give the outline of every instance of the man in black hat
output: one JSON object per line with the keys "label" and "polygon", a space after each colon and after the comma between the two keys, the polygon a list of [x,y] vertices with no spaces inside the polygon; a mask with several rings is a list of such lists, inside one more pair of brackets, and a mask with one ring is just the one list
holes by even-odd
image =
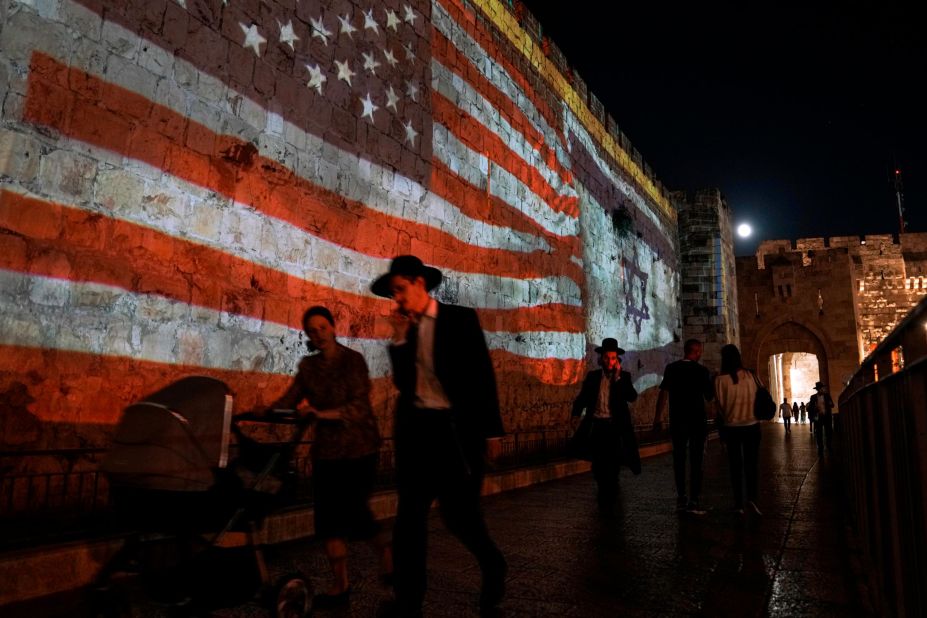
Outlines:
{"label": "man in black hat", "polygon": [[377,295],[393,299],[398,307],[391,317],[394,331],[389,351],[399,397],[395,419],[395,449],[399,501],[394,533],[396,611],[401,615],[420,615],[426,589],[426,568],[427,515],[433,500],[437,498],[446,527],[475,555],[482,572],[481,608],[498,605],[504,594],[506,567],[504,557],[490,537],[481,512],[480,501],[488,439],[500,437],[504,432],[500,415],[495,376],[485,339],[475,310],[438,302],[429,293],[442,281],[440,270],[425,266],[419,258],[409,255],[394,258],[388,271],[374,282],[370,289]]}
{"label": "man in black hat", "polygon": [[808,407],[810,411],[814,411],[813,429],[816,439],[818,453],[819,457],[823,457],[825,444],[829,453],[832,451],[833,413],[834,403],[823,382],[817,381],[814,388],[817,392],[811,396]]}
{"label": "man in black hat", "polygon": [[630,373],[621,369],[620,355],[625,353],[614,338],[605,338],[595,350],[600,356],[599,361],[600,369],[589,372],[573,405],[572,414],[575,418],[586,412],[577,433],[589,433],[593,474],[598,486],[598,505],[605,514],[612,510],[619,486],[619,468],[622,463],[628,466],[634,474],[641,474],[640,459],[628,403],[636,400],[638,395],[633,385]]}

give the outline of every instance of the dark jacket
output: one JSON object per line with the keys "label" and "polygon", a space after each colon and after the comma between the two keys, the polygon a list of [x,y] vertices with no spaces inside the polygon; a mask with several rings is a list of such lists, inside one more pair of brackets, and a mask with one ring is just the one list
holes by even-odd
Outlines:
{"label": "dark jacket", "polygon": [[[462,438],[479,440],[504,434],[499,405],[495,375],[485,338],[475,310],[465,307],[439,303],[434,335],[434,355],[435,373],[451,404]],[[400,393],[397,411],[411,408],[415,397],[416,379],[415,350],[407,344],[389,347],[393,370],[393,380]]]}
{"label": "dark jacket", "polygon": [[[816,393],[811,396],[807,409],[810,417],[814,420],[819,417],[817,405],[817,400],[821,393]],[[825,408],[824,416],[828,418],[832,416],[832,412],[834,407],[834,403],[829,393],[824,392],[824,410]]]}
{"label": "dark jacket", "polygon": [[[636,474],[640,474],[640,458],[628,403],[636,400],[638,395],[629,372],[622,370],[620,379],[612,385],[609,395],[609,405],[612,421],[618,430],[615,434],[621,442],[615,446],[621,448],[622,463],[626,465]],[[573,404],[572,415],[579,416],[585,408],[586,414],[582,423],[592,423],[599,394],[599,389],[604,370],[598,369],[587,374],[580,391]]]}

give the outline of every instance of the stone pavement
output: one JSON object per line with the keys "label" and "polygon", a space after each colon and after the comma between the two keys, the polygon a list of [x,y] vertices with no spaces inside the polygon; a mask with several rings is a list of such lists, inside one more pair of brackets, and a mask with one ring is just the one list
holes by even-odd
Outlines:
{"label": "stone pavement", "polygon": [[[761,460],[761,519],[745,519],[731,511],[731,494],[725,452],[717,440],[708,444],[703,505],[710,510],[704,517],[676,515],[671,458],[668,454],[645,460],[641,477],[623,471],[621,501],[614,517],[602,517],[596,510],[592,475],[586,474],[490,497],[484,503],[488,524],[510,565],[506,599],[499,609],[500,616],[660,616],[674,615],[745,616],[848,616],[872,614],[860,588],[861,570],[856,554],[849,549],[839,483],[839,460],[819,461],[807,425],[794,427],[791,437],[785,438],[782,425],[764,425]],[[475,616],[480,574],[473,559],[444,529],[436,513],[431,520],[426,616]],[[372,616],[388,593],[376,582],[373,553],[367,546],[352,546],[351,572],[354,589],[350,609],[316,615]],[[277,547],[270,556],[272,569],[282,571],[297,567],[310,574],[317,589],[327,586],[326,564],[316,543],[303,542]],[[255,608],[242,607],[219,613],[224,616],[256,615]]]}
{"label": "stone pavement", "polygon": [[[592,475],[584,474],[485,498],[484,507],[491,531],[509,561],[508,593],[496,616],[842,616],[873,615],[858,557],[849,543],[839,483],[839,460],[826,457],[819,462],[807,425],[794,427],[791,437],[785,438],[782,425],[766,424],[763,429],[760,500],[763,517],[747,519],[733,512],[725,452],[717,440],[707,446],[705,489],[702,504],[709,512],[703,516],[679,515],[674,511],[675,501],[670,453],[646,459],[639,478],[623,471],[620,503],[613,516],[601,516],[596,508]],[[480,574],[471,556],[446,532],[435,512],[431,520],[428,593],[424,615],[446,617],[476,616]],[[350,569],[353,587],[350,608],[315,613],[319,616],[372,616],[390,593],[377,582],[373,551],[365,544],[351,544]],[[268,548],[267,557],[273,575],[297,569],[310,576],[316,591],[327,587],[327,564],[317,541],[300,541]],[[255,603],[214,612],[217,617],[265,617],[268,613]],[[170,615],[149,603],[137,602],[133,616]],[[30,618],[46,612],[30,612]]]}

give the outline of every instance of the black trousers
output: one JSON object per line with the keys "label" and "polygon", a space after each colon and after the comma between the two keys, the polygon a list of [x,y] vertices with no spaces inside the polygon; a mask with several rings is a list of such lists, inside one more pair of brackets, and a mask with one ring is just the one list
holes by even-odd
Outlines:
{"label": "black trousers", "polygon": [[621,461],[620,447],[621,443],[617,427],[611,419],[604,419],[594,418],[591,434],[592,470],[594,478],[597,484],[598,492],[597,498],[600,506],[607,507],[613,504],[619,491],[619,477]]}
{"label": "black trousers", "polygon": [[738,427],[724,427],[723,432],[728,454],[731,480],[735,506],[742,507],[744,503],[744,483],[746,486],[746,500],[755,501],[758,495],[758,457],[761,434],[761,429],[759,423],[753,425]]}
{"label": "black trousers", "polygon": [[[673,449],[673,461],[676,488],[678,498],[688,497],[693,501],[698,501],[702,486],[704,449],[706,438],[706,428],[704,422],[698,425],[686,425],[674,426],[671,422],[671,434]],[[688,495],[686,489],[686,466],[687,452],[689,461],[690,473],[690,490]]]}
{"label": "black trousers", "polygon": [[412,613],[420,609],[426,593],[427,520],[431,503],[437,499],[441,516],[446,526],[475,557],[483,573],[484,580],[501,572],[506,564],[502,554],[489,535],[480,506],[480,493],[485,470],[485,441],[461,435],[452,413],[446,410],[423,410],[411,408],[400,411],[397,417],[396,440],[396,454],[398,505],[393,541],[395,568],[395,593],[400,610]]}
{"label": "black trousers", "polygon": [[832,449],[833,431],[833,419],[832,415],[827,415],[823,416],[819,415],[815,422],[815,428],[816,442],[819,455],[823,455],[825,445],[829,451]]}

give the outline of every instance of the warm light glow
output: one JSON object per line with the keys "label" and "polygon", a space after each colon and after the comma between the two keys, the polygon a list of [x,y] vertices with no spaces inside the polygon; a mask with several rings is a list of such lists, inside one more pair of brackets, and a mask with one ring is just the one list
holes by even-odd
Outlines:
{"label": "warm light glow", "polygon": [[745,223],[741,223],[741,224],[737,226],[737,233],[739,237],[744,238],[749,237],[752,233],[752,228],[749,224]]}

